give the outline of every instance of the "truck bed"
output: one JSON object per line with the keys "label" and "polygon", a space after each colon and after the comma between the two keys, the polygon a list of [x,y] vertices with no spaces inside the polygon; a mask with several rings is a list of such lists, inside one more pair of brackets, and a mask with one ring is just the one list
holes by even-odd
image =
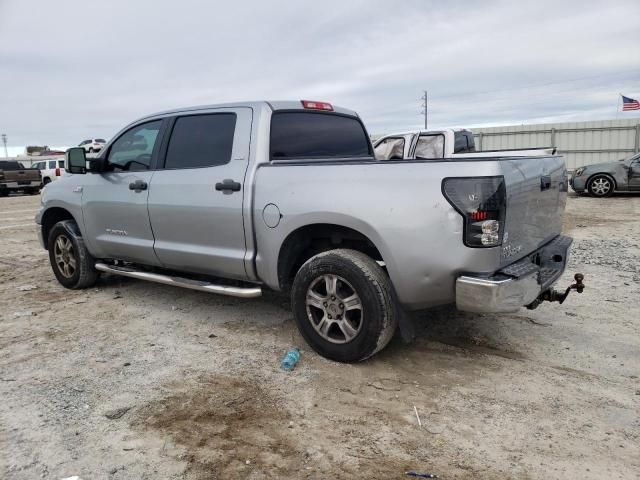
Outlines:
{"label": "truck bed", "polygon": [[[353,229],[369,237],[380,252],[402,303],[412,308],[421,308],[450,303],[455,299],[455,278],[466,272],[484,272],[489,274],[526,256],[560,234],[566,194],[566,177],[564,161],[560,156],[546,157],[503,157],[476,159],[407,160],[389,162],[369,161],[325,161],[275,162],[260,166],[256,174],[254,224],[258,252],[276,251],[288,235],[300,226],[312,223],[342,225]],[[501,247],[469,248],[462,242],[463,218],[442,195],[442,180],[448,177],[475,177],[480,176],[504,176],[507,193],[506,239]],[[277,267],[258,254],[256,265],[258,276],[270,286],[278,286]],[[268,204],[276,205],[283,216],[277,229],[268,227],[262,219],[262,207]],[[548,179],[548,188],[540,190],[543,176],[546,185]]]}

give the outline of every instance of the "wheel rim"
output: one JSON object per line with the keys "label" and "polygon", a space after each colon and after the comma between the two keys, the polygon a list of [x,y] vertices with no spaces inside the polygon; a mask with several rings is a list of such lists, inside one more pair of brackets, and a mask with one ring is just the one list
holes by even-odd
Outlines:
{"label": "wheel rim", "polygon": [[611,189],[611,182],[607,178],[603,177],[598,177],[592,181],[591,186],[592,192],[597,195],[604,195],[608,193]]}
{"label": "wheel rim", "polygon": [[343,278],[337,275],[327,274],[315,279],[308,288],[306,298],[306,308],[308,319],[315,330],[322,338],[332,343],[343,344],[352,341],[358,334],[362,328],[363,320],[363,308],[361,300],[353,286]]}
{"label": "wheel rim", "polygon": [[76,270],[76,261],[74,253],[73,245],[66,235],[59,235],[55,241],[54,250],[54,256],[56,265],[60,273],[66,278],[71,278]]}

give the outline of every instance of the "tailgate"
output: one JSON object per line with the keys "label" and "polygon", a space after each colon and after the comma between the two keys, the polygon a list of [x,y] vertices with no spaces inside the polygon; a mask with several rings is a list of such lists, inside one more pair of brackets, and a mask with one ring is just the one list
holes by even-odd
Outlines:
{"label": "tailgate", "polygon": [[529,254],[561,233],[563,216],[567,193],[567,176],[564,158],[560,156],[517,158],[503,159],[500,163],[505,180],[507,197],[506,219],[501,258],[501,265],[507,265]]}
{"label": "tailgate", "polygon": [[19,170],[3,170],[4,177],[3,181],[8,182],[26,182],[37,181],[41,178],[39,170],[35,169],[23,169]]}

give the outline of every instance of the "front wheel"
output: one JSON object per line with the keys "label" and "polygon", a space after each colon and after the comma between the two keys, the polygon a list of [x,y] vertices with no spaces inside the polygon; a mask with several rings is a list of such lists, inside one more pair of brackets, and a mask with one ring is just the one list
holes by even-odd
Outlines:
{"label": "front wheel", "polygon": [[297,325],[303,337],[316,352],[329,359],[342,362],[352,362],[364,360],[381,350],[389,343],[397,326],[397,311],[391,283],[385,272],[372,258],[358,251],[345,249],[335,249],[316,255],[303,264],[295,278],[292,290],[292,305]]}
{"label": "front wheel", "polygon": [[614,184],[611,178],[605,175],[595,175],[589,182],[588,189],[590,194],[595,197],[604,197],[608,196],[612,194],[614,190]]}
{"label": "front wheel", "polygon": [[99,275],[95,268],[95,260],[87,250],[82,237],[75,222],[71,220],[65,220],[55,224],[48,237],[48,248],[51,266],[54,273],[60,284],[69,289],[81,289],[90,287],[94,285]]}

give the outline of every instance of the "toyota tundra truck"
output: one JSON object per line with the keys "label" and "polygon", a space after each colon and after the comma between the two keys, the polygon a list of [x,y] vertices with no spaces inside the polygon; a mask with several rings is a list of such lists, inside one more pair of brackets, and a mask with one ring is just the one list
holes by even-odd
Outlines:
{"label": "toyota tundra truck", "polygon": [[353,111],[320,101],[266,101],[185,108],[142,117],[118,132],[96,158],[86,158],[82,147],[67,151],[67,175],[49,185],[43,192],[42,206],[36,218],[42,246],[47,249],[54,275],[64,287],[75,289],[92,287],[102,272],[218,294],[247,298],[260,296],[264,289],[289,292],[296,324],[308,344],[321,355],[337,361],[350,362],[366,359],[385,347],[398,327],[410,330],[409,312],[446,304],[471,312],[510,312],[548,300],[564,300],[565,295],[551,289],[565,269],[571,238],[560,235],[567,192],[567,175],[562,157],[554,156],[378,161],[362,119]]}

